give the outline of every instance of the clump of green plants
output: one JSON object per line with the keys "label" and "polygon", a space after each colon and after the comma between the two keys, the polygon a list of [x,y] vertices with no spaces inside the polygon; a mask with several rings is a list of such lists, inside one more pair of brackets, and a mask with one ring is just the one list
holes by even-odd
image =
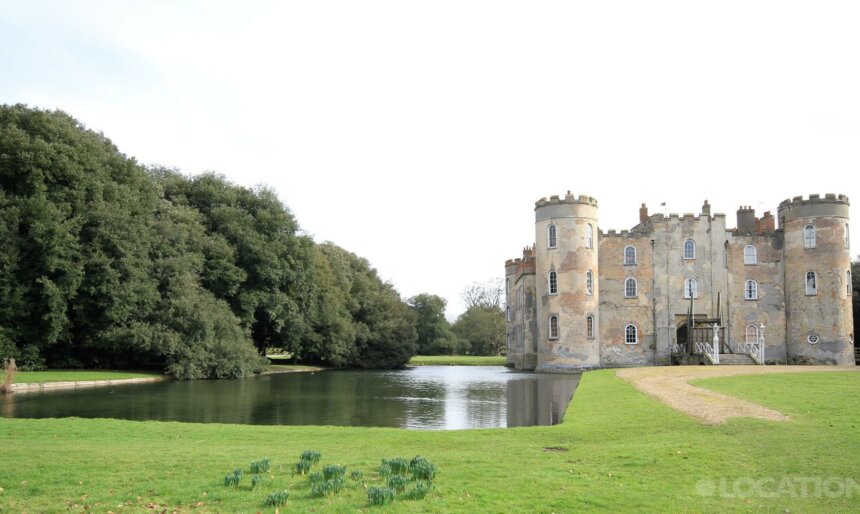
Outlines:
{"label": "clump of green plants", "polygon": [[300,460],[305,460],[310,461],[315,464],[319,462],[321,458],[321,454],[319,451],[309,450],[304,450],[301,455]]}
{"label": "clump of green plants", "polygon": [[225,486],[232,487],[238,487],[244,474],[242,469],[236,469],[231,473],[227,473],[224,478]]}
{"label": "clump of green plants", "polygon": [[432,483],[428,481],[416,481],[413,487],[408,490],[404,495],[406,499],[412,500],[416,500],[423,499],[432,488]]}
{"label": "clump of green plants", "polygon": [[381,506],[394,500],[395,492],[393,489],[386,487],[370,487],[367,492],[368,500],[371,505]]}
{"label": "clump of green plants", "polygon": [[390,459],[382,459],[382,461],[379,470],[380,475],[386,478],[393,475],[402,475],[406,474],[409,468],[408,462],[402,458],[394,458]]}
{"label": "clump of green plants", "polygon": [[352,470],[349,475],[351,480],[356,481],[360,481],[363,477],[363,472],[360,470]]}
{"label": "clump of green plants", "polygon": [[341,478],[345,476],[345,467],[340,465],[335,464],[325,465],[322,472],[325,479],[329,480],[333,478]]}
{"label": "clump of green plants", "polygon": [[260,476],[255,474],[251,479],[251,489],[255,491],[258,487],[262,479]]}
{"label": "clump of green plants", "polygon": [[334,477],[311,485],[311,495],[314,497],[325,497],[330,496],[340,491],[344,485],[344,481],[343,477]]}
{"label": "clump of green plants", "polygon": [[422,480],[431,481],[435,478],[436,472],[436,466],[428,460],[422,457],[416,456],[409,462],[409,470],[411,473],[413,480]]}
{"label": "clump of green plants", "polygon": [[250,472],[258,474],[267,472],[270,468],[270,458],[264,458],[257,461],[250,462]]}
{"label": "clump of green plants", "polygon": [[295,469],[296,473],[303,475],[307,474],[310,470],[313,465],[313,462],[308,460],[301,460],[295,464]]}
{"label": "clump of green plants", "polygon": [[403,492],[408,484],[409,480],[406,476],[402,475],[393,475],[388,480],[388,487],[393,490],[397,493]]}
{"label": "clump of green plants", "polygon": [[266,506],[282,506],[286,504],[288,500],[289,494],[288,490],[281,490],[283,491],[278,491],[268,494],[264,502]]}
{"label": "clump of green plants", "polygon": [[317,471],[308,475],[308,479],[309,483],[314,484],[320,483],[324,481],[325,480],[323,476],[322,472]]}

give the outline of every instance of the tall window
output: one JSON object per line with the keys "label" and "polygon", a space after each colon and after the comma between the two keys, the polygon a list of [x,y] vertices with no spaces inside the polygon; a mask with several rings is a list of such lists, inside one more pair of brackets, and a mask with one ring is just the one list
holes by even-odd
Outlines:
{"label": "tall window", "polygon": [[633,278],[627,278],[625,281],[625,286],[624,290],[626,299],[627,298],[637,297],[637,281]]}
{"label": "tall window", "polygon": [[745,284],[745,300],[757,300],[757,282],[753,280],[747,280]]}
{"label": "tall window", "polygon": [[687,239],[684,243],[684,259],[696,259],[696,247],[695,242],[691,239]]}
{"label": "tall window", "polygon": [[594,286],[593,273],[590,269],[586,273],[586,294],[589,296],[593,295]]}
{"label": "tall window", "polygon": [[506,293],[510,293],[510,279],[506,279]]}
{"label": "tall window", "polygon": [[806,295],[817,295],[817,277],[816,273],[812,271],[808,271],[805,276],[805,283]]}
{"label": "tall window", "polygon": [[547,229],[547,244],[548,248],[557,248],[556,226],[554,224],[550,224]]}
{"label": "tall window", "polygon": [[755,247],[751,245],[747,245],[744,249],[744,265],[753,265],[757,264],[757,252]]}
{"label": "tall window", "polygon": [[813,224],[809,224],[804,227],[804,248],[816,248],[816,237],[815,228]]}
{"label": "tall window", "polygon": [[594,319],[593,315],[588,315],[586,319],[587,337],[587,338],[592,339],[594,338]]}
{"label": "tall window", "polygon": [[684,298],[688,299],[693,298],[697,298],[697,280],[690,278],[686,279],[684,289]]}
{"label": "tall window", "polygon": [[624,266],[636,265],[636,249],[631,245],[625,247],[624,252]]}
{"label": "tall window", "polygon": [[558,317],[555,315],[551,315],[549,318],[549,339],[557,339],[559,336],[559,332]]}
{"label": "tall window", "polygon": [[634,344],[638,343],[638,333],[637,328],[634,324],[630,324],[625,327],[625,344]]}
{"label": "tall window", "polygon": [[512,319],[510,307],[506,307],[506,319],[509,323]]}
{"label": "tall window", "polygon": [[851,272],[849,269],[847,272],[847,283],[846,292],[849,297],[852,296],[852,277]]}
{"label": "tall window", "polygon": [[587,225],[586,234],[586,247],[589,248],[593,248],[593,226],[590,224]]}
{"label": "tall window", "polygon": [[846,249],[850,248],[850,236],[849,225],[847,222],[844,227],[844,235],[845,247]]}
{"label": "tall window", "polygon": [[755,324],[750,324],[746,326],[745,335],[745,343],[754,343],[758,342],[759,336],[759,329]]}
{"label": "tall window", "polygon": [[550,271],[548,275],[548,284],[549,294],[553,295],[558,293],[557,277],[557,273],[554,271]]}

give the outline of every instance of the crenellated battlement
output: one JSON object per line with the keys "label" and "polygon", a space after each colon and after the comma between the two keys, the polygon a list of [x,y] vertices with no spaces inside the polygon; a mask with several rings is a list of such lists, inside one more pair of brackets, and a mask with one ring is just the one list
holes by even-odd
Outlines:
{"label": "crenellated battlement", "polygon": [[818,194],[810,194],[807,199],[802,196],[798,196],[783,201],[779,204],[778,213],[781,226],[790,221],[803,218],[826,217],[839,217],[848,218],[849,200],[846,195],[829,193],[822,196]]}
{"label": "crenellated battlement", "polygon": [[849,200],[847,196],[842,194],[837,195],[837,194],[828,193],[822,198],[820,194],[810,194],[805,200],[803,196],[796,196],[791,199],[783,200],[779,205],[780,210],[787,207],[793,207],[812,204],[830,203],[841,204],[849,204]]}
{"label": "crenellated battlement", "polygon": [[539,199],[535,204],[536,208],[550,205],[569,204],[580,204],[589,205],[595,207],[599,206],[595,198],[585,195],[574,195],[569,191],[562,197],[556,195]]}

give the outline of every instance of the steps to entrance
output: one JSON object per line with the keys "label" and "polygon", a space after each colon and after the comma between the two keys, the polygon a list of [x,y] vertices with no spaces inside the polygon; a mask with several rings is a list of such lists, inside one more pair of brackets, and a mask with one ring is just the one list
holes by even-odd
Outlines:
{"label": "steps to entrance", "polygon": [[755,361],[747,354],[720,354],[720,365],[756,365]]}

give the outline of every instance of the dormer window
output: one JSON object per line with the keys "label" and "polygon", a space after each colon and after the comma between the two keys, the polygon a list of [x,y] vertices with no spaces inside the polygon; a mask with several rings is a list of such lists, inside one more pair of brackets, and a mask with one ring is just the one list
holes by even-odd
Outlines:
{"label": "dormer window", "polygon": [[550,224],[547,229],[547,248],[557,248],[556,226],[554,224]]}
{"label": "dormer window", "polygon": [[814,225],[809,224],[804,227],[803,233],[804,241],[804,248],[816,248],[816,231]]}
{"label": "dormer window", "polygon": [[687,260],[696,259],[696,247],[695,242],[691,239],[687,239],[684,243],[684,259]]}

